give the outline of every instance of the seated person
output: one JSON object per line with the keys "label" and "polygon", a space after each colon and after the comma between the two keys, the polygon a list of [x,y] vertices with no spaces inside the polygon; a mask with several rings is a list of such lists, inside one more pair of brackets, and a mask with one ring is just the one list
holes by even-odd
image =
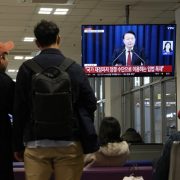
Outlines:
{"label": "seated person", "polygon": [[100,126],[99,135],[100,149],[96,152],[91,154],[87,154],[85,157],[84,161],[85,163],[85,167],[100,166],[120,166],[124,164],[128,158],[129,156],[129,147],[126,141],[122,141],[122,139],[120,137],[121,132],[121,128],[119,123],[118,120],[113,117],[105,117],[102,121]]}
{"label": "seated person", "polygon": [[133,128],[128,128],[125,132],[121,137],[124,141],[128,141],[127,142],[132,144],[133,143],[144,143],[144,142],[140,134]]}
{"label": "seated person", "polygon": [[[171,148],[174,140],[175,141],[180,141],[180,131],[179,131],[175,133],[170,136],[166,142],[164,146],[163,151],[161,156],[157,162],[155,166],[154,176],[154,180],[168,180],[169,174],[170,160]],[[178,117],[180,120],[180,109],[178,112]]]}

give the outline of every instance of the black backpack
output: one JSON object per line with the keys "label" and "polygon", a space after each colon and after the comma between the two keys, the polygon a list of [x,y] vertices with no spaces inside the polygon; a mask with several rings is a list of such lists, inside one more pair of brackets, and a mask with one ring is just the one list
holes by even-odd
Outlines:
{"label": "black backpack", "polygon": [[44,69],[37,63],[33,60],[30,60],[25,63],[26,66],[31,69],[34,73],[32,76],[32,85],[31,83],[32,91],[32,105],[31,118],[33,126],[33,131],[36,139],[54,139],[65,140],[73,134],[73,119],[72,121],[73,111],[72,96],[71,81],[69,75],[66,71],[70,65],[71,65],[75,62],[67,57],[59,66],[52,66]]}

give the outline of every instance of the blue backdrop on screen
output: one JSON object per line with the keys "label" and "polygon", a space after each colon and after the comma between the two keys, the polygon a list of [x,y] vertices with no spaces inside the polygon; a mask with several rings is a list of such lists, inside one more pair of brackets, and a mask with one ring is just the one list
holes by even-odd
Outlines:
{"label": "blue backdrop on screen", "polygon": [[[143,49],[145,54],[146,60],[146,65],[172,65],[174,73],[175,64],[176,34],[176,28],[175,24],[157,24],[153,25],[151,24],[147,25],[146,23],[142,25],[82,25],[82,66],[89,64],[95,64],[98,66],[107,66],[111,65],[112,57],[114,49],[119,48],[123,46],[123,35],[128,31],[133,31],[136,35],[136,42],[135,44],[138,49]],[[165,46],[169,44],[171,47],[171,53],[165,51]]]}

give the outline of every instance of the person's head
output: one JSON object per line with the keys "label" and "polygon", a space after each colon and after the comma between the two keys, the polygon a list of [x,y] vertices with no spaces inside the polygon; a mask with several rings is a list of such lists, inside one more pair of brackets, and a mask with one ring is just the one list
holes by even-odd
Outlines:
{"label": "person's head", "polygon": [[136,36],[134,32],[133,31],[130,31],[126,32],[123,36],[123,41],[126,48],[130,50],[134,47],[136,40]]}
{"label": "person's head", "polygon": [[15,44],[11,41],[9,41],[5,43],[0,42],[0,70],[1,72],[5,72],[8,64],[8,61],[7,56],[10,50],[13,49],[14,45]]}
{"label": "person's head", "polygon": [[164,50],[167,51],[171,51],[172,50],[171,47],[171,43],[170,42],[166,42],[164,46]]}
{"label": "person's head", "polygon": [[129,128],[125,131],[128,132],[138,132],[133,128]]}
{"label": "person's head", "polygon": [[110,142],[120,142],[121,140],[120,136],[121,132],[121,129],[120,124],[117,119],[116,119],[113,117],[105,117],[102,121],[100,125],[99,136],[99,140],[101,145],[105,145]]}
{"label": "person's head", "polygon": [[128,128],[125,132],[121,137],[121,138],[129,143],[144,143],[144,142],[140,134],[133,128]]}
{"label": "person's head", "polygon": [[36,38],[36,42],[37,46],[41,49],[52,47],[58,48],[60,43],[59,28],[55,23],[51,21],[41,20],[34,28],[34,34]]}

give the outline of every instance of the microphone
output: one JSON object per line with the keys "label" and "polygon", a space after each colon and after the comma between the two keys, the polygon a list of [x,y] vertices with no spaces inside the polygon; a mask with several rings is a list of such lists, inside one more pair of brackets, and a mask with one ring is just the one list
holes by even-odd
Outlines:
{"label": "microphone", "polygon": [[113,60],[112,65],[114,65],[119,57],[124,53],[126,49],[125,49]]}
{"label": "microphone", "polygon": [[131,50],[132,54],[133,52],[142,62],[144,66],[145,64],[145,60],[140,57],[134,50]]}

